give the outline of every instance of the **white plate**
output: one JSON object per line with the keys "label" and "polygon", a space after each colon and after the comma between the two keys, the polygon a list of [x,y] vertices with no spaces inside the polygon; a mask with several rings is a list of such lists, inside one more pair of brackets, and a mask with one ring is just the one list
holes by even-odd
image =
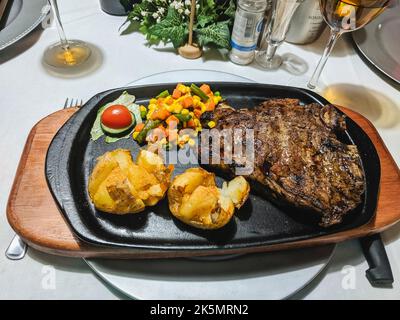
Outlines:
{"label": "white plate", "polygon": [[90,259],[85,260],[95,273],[108,284],[131,298],[140,299],[169,299],[174,300],[191,299],[226,299],[230,300],[257,299],[285,299],[299,291],[317,276],[328,264],[334,251],[335,245],[271,253],[246,255],[231,259],[215,261],[201,261],[189,259],[124,260]]}
{"label": "white plate", "polygon": [[0,50],[4,49],[22,38],[28,34],[38,26],[46,17],[50,9],[47,0],[14,0],[12,6],[5,28],[0,31]]}
{"label": "white plate", "polygon": [[[247,255],[231,257],[223,256],[215,258],[187,259],[120,260],[96,259],[85,259],[86,262],[98,276],[111,286],[130,297],[139,299],[282,299],[290,297],[304,287],[320,273],[327,266],[335,249],[335,245],[328,246],[279,252]],[[213,81],[254,82],[252,80],[227,73],[208,70],[178,70],[160,73],[136,80],[127,85],[141,85],[171,82],[202,82]]]}
{"label": "white plate", "polygon": [[399,37],[400,25],[400,4],[398,1],[393,8],[389,8],[364,28],[354,33],[353,36],[354,41],[359,51],[370,63],[387,76],[400,84],[400,41]]}

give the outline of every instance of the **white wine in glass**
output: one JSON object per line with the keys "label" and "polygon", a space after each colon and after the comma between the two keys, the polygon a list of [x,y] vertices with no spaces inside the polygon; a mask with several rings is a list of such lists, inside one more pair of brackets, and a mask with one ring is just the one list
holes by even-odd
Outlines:
{"label": "white wine in glass", "polygon": [[386,7],[390,4],[391,0],[320,0],[320,6],[321,12],[326,22],[331,29],[331,34],[328,43],[315,71],[308,85],[309,89],[315,89],[319,78],[330,54],[337,40],[343,33],[355,31],[363,27],[385,10]]}
{"label": "white wine in glass", "polygon": [[60,41],[50,46],[46,49],[44,53],[43,60],[46,64],[54,68],[63,69],[76,67],[87,61],[91,54],[91,50],[88,45],[84,42],[79,40],[67,40],[61,21],[57,4],[57,0],[49,0],[52,8],[57,29],[60,37]]}

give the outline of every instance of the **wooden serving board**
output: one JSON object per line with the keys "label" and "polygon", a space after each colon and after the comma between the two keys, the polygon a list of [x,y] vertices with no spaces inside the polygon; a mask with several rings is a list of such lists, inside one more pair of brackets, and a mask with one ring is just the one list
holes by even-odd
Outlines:
{"label": "wooden serving board", "polygon": [[[52,114],[37,123],[30,133],[21,158],[7,206],[7,215],[9,223],[18,235],[33,248],[47,253],[73,257],[139,258],[182,257],[197,255],[208,255],[208,252],[189,251],[177,252],[149,250],[139,250],[120,248],[114,248],[91,245],[80,240],[75,236],[59,211],[48,188],[44,173],[45,158],[48,147],[52,139],[58,130],[72,115],[77,109],[65,109]],[[334,243],[383,231],[400,220],[400,198],[398,194],[400,189],[400,171],[373,125],[365,118],[356,112],[341,107],[340,109],[356,122],[368,134],[375,146],[379,155],[381,163],[381,176],[379,200],[375,218],[368,224],[358,228],[338,233],[306,240],[253,248],[252,252],[263,252],[267,251],[289,249]],[[240,249],[226,251],[222,249],[212,254],[240,253]]]}

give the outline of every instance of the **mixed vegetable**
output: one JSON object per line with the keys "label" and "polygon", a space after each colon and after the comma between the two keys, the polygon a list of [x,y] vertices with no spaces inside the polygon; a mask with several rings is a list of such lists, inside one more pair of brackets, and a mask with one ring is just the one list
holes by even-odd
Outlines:
{"label": "mixed vegetable", "polygon": [[[147,143],[160,143],[168,147],[172,144],[176,144],[182,146],[187,143],[194,144],[194,140],[187,134],[179,134],[182,129],[192,129],[192,133],[196,134],[203,129],[200,121],[200,117],[204,112],[213,111],[222,98],[219,92],[213,92],[208,84],[203,84],[199,87],[194,84],[189,86],[179,83],[171,94],[168,90],[162,91],[157,97],[151,99],[147,107],[140,105],[141,116],[146,122],[137,124],[132,137],[140,144]],[[215,126],[214,121],[210,121],[206,124],[210,129]]]}
{"label": "mixed vegetable", "polygon": [[[210,121],[201,123],[200,119],[203,113],[213,111],[222,98],[218,91],[213,92],[208,84],[203,84],[199,87],[193,83],[189,86],[179,83],[174,89],[172,93],[167,90],[163,91],[154,98],[150,99],[148,106],[134,104],[136,97],[125,92],[116,100],[101,107],[98,111],[97,116],[91,131],[91,136],[92,140],[96,140],[105,135],[105,142],[109,143],[132,136],[139,144],[150,143],[150,144],[157,143],[168,149],[174,144],[181,147],[187,143],[191,146],[195,144],[194,138],[202,128],[203,125],[212,128],[216,125],[214,121]],[[192,129],[185,131],[181,129]]]}

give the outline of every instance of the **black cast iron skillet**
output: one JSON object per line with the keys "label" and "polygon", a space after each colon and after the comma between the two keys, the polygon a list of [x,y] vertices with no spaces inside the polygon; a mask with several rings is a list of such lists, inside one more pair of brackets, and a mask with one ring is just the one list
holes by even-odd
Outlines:
{"label": "black cast iron skillet", "polygon": [[[107,144],[101,139],[94,142],[90,140],[90,130],[95,119],[97,111],[101,106],[115,99],[125,90],[134,95],[138,104],[147,104],[150,98],[167,89],[171,92],[176,84],[159,84],[148,86],[139,86],[115,89],[98,94],[88,101],[59,131],[54,138],[47,153],[45,174],[51,191],[59,207],[75,233],[81,240],[94,244],[107,246],[165,250],[211,250],[248,248],[301,240],[317,237],[359,227],[369,222],[375,214],[380,177],[380,164],[378,154],[366,133],[350,118],[346,118],[347,131],[339,137],[343,142],[357,145],[361,157],[366,179],[366,192],[362,203],[344,218],[343,223],[329,228],[322,228],[317,225],[318,215],[314,218],[302,213],[295,208],[279,207],[271,203],[266,199],[255,194],[251,194],[245,206],[235,214],[235,218],[222,229],[210,231],[198,230],[176,220],[169,211],[166,199],[142,213],[120,216],[103,213],[95,209],[89,198],[87,190],[88,178],[94,166],[96,158],[106,152],[118,148],[129,148],[135,159],[140,147],[131,139],[122,140],[112,144]],[[316,103],[323,105],[330,103],[316,93],[303,89],[289,87],[259,84],[215,82],[209,85],[214,89],[220,91],[229,104],[235,107],[252,107],[269,98],[298,98],[303,104]],[[179,174],[190,166],[176,164],[174,174]],[[217,176],[217,183],[221,184],[223,179]]]}

